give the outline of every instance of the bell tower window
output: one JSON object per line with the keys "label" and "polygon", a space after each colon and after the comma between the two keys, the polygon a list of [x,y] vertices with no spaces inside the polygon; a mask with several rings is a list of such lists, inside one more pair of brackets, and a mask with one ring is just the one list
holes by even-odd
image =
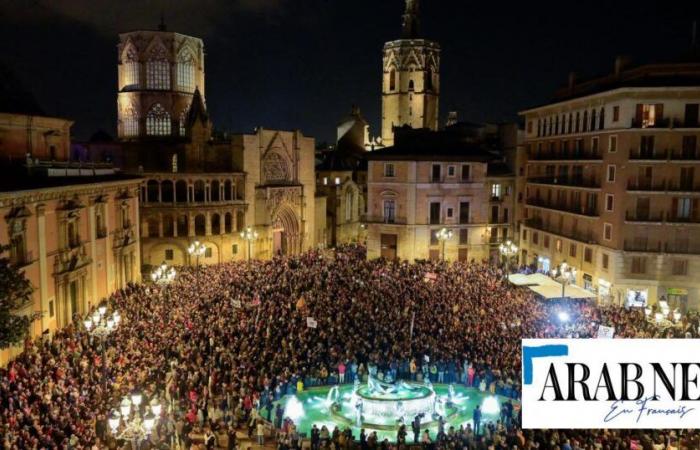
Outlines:
{"label": "bell tower window", "polygon": [[146,122],[146,127],[147,135],[152,136],[169,136],[171,133],[171,124],[170,115],[158,102],[152,106],[147,115]]}
{"label": "bell tower window", "polygon": [[391,69],[390,73],[389,74],[389,82],[390,84],[389,89],[390,91],[394,91],[396,88],[396,73],[394,69]]}
{"label": "bell tower window", "polygon": [[157,46],[151,53],[146,63],[146,70],[147,74],[146,79],[148,89],[161,90],[170,90],[170,65],[166,55],[166,50],[161,46]]}

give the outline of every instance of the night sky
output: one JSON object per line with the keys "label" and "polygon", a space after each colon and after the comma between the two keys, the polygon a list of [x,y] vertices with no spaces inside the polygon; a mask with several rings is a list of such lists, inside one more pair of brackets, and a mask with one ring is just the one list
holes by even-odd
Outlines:
{"label": "night sky", "polygon": [[[73,135],[84,140],[100,127],[115,136],[117,32],[138,29],[156,29],[162,9],[169,29],[204,39],[207,103],[217,129],[248,133],[255,127],[298,129],[320,141],[334,139],[336,122],[349,112],[352,103],[360,106],[375,135],[379,131],[382,43],[399,37],[404,0],[58,0],[1,0],[0,5],[0,61],[12,69],[48,113],[74,119]],[[630,55],[634,63],[670,59],[690,49],[692,18],[700,18],[700,2],[561,1],[557,2],[519,1],[515,6],[501,1],[423,0],[423,35],[442,44],[441,124],[449,110],[459,110],[461,120],[482,121],[514,120],[518,110],[547,101],[556,87],[565,83],[571,70],[589,76],[611,72],[616,54]]]}

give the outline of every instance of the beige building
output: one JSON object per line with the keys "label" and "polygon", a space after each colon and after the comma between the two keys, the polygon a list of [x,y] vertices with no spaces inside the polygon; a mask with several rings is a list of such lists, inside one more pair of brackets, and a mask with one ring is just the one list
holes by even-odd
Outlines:
{"label": "beige building", "polygon": [[436,235],[443,227],[453,232],[452,238],[445,242],[444,255],[446,260],[455,261],[487,260],[498,261],[497,245],[513,236],[514,177],[498,153],[491,150],[480,140],[469,139],[452,127],[440,132],[401,130],[394,146],[372,152],[368,156],[367,245],[369,258],[383,257],[390,259],[414,260],[427,259],[436,260],[442,258],[442,246]]}
{"label": "beige building", "polygon": [[437,131],[438,124],[440,85],[440,47],[438,43],[421,38],[419,9],[419,0],[406,0],[406,9],[403,16],[402,39],[388,42],[384,45],[383,56],[382,107],[382,125],[381,136],[384,147],[394,145],[394,128],[406,126],[417,129],[426,128]]}
{"label": "beige building", "polygon": [[577,269],[577,284],[597,293],[601,302],[636,305],[668,300],[672,307],[697,308],[700,304],[700,282],[695,275],[700,272],[700,166],[698,107],[700,103],[700,63],[649,65],[627,69],[619,58],[612,74],[601,78],[578,83],[572,75],[568,87],[557,92],[555,102],[521,112],[526,124],[526,153],[521,156],[519,171],[527,177],[518,194],[522,212],[520,231],[521,262],[535,265],[546,273],[564,261]]}
{"label": "beige building", "polygon": [[[165,262],[172,265],[211,264],[248,258],[248,242],[241,238],[240,231],[253,226],[259,237],[251,246],[252,257],[268,258],[276,254],[295,254],[315,246],[325,230],[325,215],[317,220],[315,209],[317,204],[325,211],[325,198],[315,196],[314,159],[314,140],[297,131],[278,131],[259,128],[250,134],[216,134],[207,111],[204,86],[204,47],[200,39],[168,31],[163,26],[157,31],[138,31],[121,34],[118,49],[118,128],[123,154],[121,158],[127,171],[143,174],[144,182],[141,192],[142,263],[147,267]],[[186,249],[196,240],[206,247],[205,254],[197,259],[190,257]]]}

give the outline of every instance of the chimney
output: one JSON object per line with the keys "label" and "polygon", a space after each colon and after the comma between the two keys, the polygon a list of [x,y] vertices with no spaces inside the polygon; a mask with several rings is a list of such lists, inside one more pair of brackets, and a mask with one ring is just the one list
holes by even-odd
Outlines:
{"label": "chimney", "polygon": [[569,73],[568,82],[568,87],[570,91],[573,91],[575,85],[576,79],[576,72],[571,72]]}
{"label": "chimney", "polygon": [[619,76],[624,69],[626,68],[629,63],[630,62],[629,57],[623,56],[618,55],[615,60],[614,71],[615,76]]}

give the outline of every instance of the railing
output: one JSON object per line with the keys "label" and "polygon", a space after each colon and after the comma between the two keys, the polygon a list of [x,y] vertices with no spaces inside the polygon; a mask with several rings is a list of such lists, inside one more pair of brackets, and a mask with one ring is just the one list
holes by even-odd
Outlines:
{"label": "railing", "polygon": [[665,216],[663,212],[655,212],[653,213],[649,211],[626,211],[625,220],[632,222],[664,222]]}
{"label": "railing", "polygon": [[680,181],[675,181],[668,183],[667,188],[668,191],[683,192],[700,192],[700,183],[693,183],[692,180],[678,180]]}
{"label": "railing", "polygon": [[503,201],[503,196],[491,196],[490,198],[490,202],[499,202]]}
{"label": "railing", "polygon": [[552,226],[543,224],[542,220],[538,218],[533,218],[525,220],[525,225],[531,228],[561,236],[565,238],[588,243],[595,242],[592,231],[565,230]]}
{"label": "railing", "polygon": [[638,252],[660,252],[663,247],[661,241],[633,241],[625,240],[623,247],[625,251]]}
{"label": "railing", "polygon": [[672,150],[670,153],[670,160],[700,160],[700,152],[694,149],[692,150]]}
{"label": "railing", "polygon": [[665,252],[669,253],[688,254],[700,254],[700,244],[694,243],[666,243],[664,247]]}
{"label": "railing", "polygon": [[700,223],[700,217],[696,216],[695,217],[691,216],[687,217],[679,216],[676,212],[672,211],[672,212],[668,213],[666,217],[666,221],[670,223],[687,223],[691,224]]}
{"label": "railing", "polygon": [[669,156],[669,150],[653,150],[634,148],[629,150],[629,160],[654,160],[659,161],[668,160]]}
{"label": "railing", "polygon": [[407,224],[407,219],[404,217],[400,217],[386,218],[383,216],[371,215],[367,215],[364,221],[367,223],[374,223],[378,224],[382,223],[387,224],[397,224],[402,225]]}
{"label": "railing", "polygon": [[539,198],[531,198],[527,200],[527,205],[534,206],[565,212],[592,217],[598,217],[599,215],[596,207],[589,207],[582,205],[573,206],[562,203],[553,202],[549,203]]}
{"label": "railing", "polygon": [[627,191],[666,191],[666,181],[658,181],[654,182],[651,180],[629,180],[627,184]]}
{"label": "railing", "polygon": [[549,177],[538,177],[528,178],[527,182],[532,183],[566,186],[593,188],[601,188],[601,183],[599,179],[588,177],[562,177]]}
{"label": "railing", "polygon": [[658,118],[655,119],[653,124],[646,123],[645,125],[644,121],[635,117],[631,119],[631,128],[660,128],[681,127],[681,121],[677,119],[673,119],[664,117]]}
{"label": "railing", "polygon": [[538,152],[536,151],[532,151],[528,153],[528,158],[532,160],[602,160],[602,154],[600,151],[586,150],[577,150],[561,151],[562,150],[553,152],[547,151]]}
{"label": "railing", "polygon": [[464,179],[460,177],[456,176],[448,176],[434,177],[431,175],[428,180],[429,183],[433,183],[466,184],[475,182],[473,178]]}

